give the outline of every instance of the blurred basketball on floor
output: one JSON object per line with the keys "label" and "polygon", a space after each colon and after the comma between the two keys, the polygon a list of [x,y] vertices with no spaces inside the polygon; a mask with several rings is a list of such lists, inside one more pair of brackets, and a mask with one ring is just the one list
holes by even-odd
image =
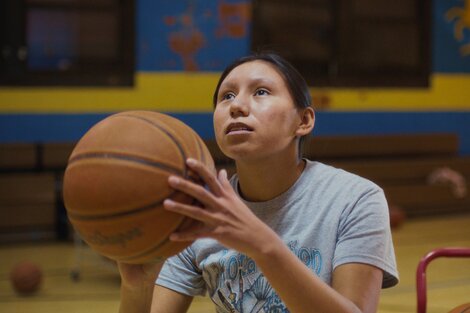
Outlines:
{"label": "blurred basketball on floor", "polygon": [[466,304],[461,305],[455,308],[448,312],[449,313],[470,313],[470,303],[466,303]]}
{"label": "blurred basketball on floor", "polygon": [[186,167],[187,158],[197,159],[215,171],[214,163],[209,151],[200,137],[187,125],[171,116],[155,112],[143,111],[128,111],[109,116],[95,125],[80,139],[70,156],[64,177],[64,200],[69,219],[82,238],[97,252],[111,259],[128,263],[145,263],[168,257],[184,249],[189,243],[169,241],[169,235],[175,231],[189,226],[195,221],[164,209],[163,202],[167,197],[190,205],[194,200],[183,193],[177,192],[168,186],[168,176],[175,175],[197,181],[199,178]]}
{"label": "blurred basketball on floor", "polygon": [[11,270],[10,275],[10,281],[15,291],[20,294],[25,295],[31,294],[37,291],[41,284],[43,275],[40,267],[34,263],[28,261],[24,261],[15,265]]}
{"label": "blurred basketball on floor", "polygon": [[396,228],[401,226],[404,222],[406,219],[406,214],[403,208],[400,207],[396,205],[391,204],[389,207],[390,221],[390,225],[392,228]]}

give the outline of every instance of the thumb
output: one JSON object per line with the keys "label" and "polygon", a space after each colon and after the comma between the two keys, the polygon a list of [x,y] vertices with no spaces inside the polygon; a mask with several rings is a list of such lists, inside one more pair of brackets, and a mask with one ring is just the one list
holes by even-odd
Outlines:
{"label": "thumb", "polygon": [[223,186],[231,185],[230,184],[230,183],[227,176],[227,171],[225,169],[221,169],[219,172],[218,177],[219,180]]}

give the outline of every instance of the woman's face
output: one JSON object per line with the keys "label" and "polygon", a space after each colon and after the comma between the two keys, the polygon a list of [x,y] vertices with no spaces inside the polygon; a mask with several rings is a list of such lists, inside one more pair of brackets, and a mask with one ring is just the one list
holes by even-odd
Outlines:
{"label": "woman's face", "polygon": [[236,160],[261,159],[278,153],[282,153],[289,149],[296,149],[297,142],[295,133],[301,122],[299,111],[295,106],[291,95],[283,78],[276,68],[268,62],[257,60],[241,64],[232,70],[221,84],[214,113],[214,127],[217,142],[221,149],[227,156]]}

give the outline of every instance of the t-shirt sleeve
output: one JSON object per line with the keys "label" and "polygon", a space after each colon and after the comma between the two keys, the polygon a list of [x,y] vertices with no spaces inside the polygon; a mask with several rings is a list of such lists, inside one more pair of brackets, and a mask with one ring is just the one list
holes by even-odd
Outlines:
{"label": "t-shirt sleeve", "polygon": [[355,203],[351,203],[343,210],[338,230],[338,238],[333,261],[333,268],[346,263],[363,263],[375,266],[383,270],[384,275],[382,284],[382,288],[392,287],[398,283],[398,275],[392,238],[390,227],[388,206],[382,189],[375,185],[362,194]]}
{"label": "t-shirt sleeve", "polygon": [[201,273],[195,262],[195,256],[191,247],[191,245],[178,254],[172,257],[168,258],[164,264],[156,281],[156,284],[183,294],[190,296],[196,296],[200,295],[203,296],[206,292],[206,286]]}

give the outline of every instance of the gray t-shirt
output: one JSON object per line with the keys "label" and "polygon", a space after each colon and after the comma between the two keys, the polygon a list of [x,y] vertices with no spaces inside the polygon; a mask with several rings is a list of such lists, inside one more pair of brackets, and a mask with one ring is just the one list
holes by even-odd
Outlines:
{"label": "gray t-shirt", "polygon": [[[299,179],[285,192],[272,200],[261,202],[244,202],[255,214],[275,231],[295,255],[326,283],[331,285],[332,273],[337,266],[348,263],[363,263],[372,265],[382,269],[384,273],[382,288],[394,286],[398,281],[398,276],[389,222],[388,206],[382,189],[370,181],[358,176],[324,164],[307,160],[306,167]],[[157,284],[189,296],[203,295],[207,292],[216,306],[217,312],[289,312],[251,258],[227,248],[212,239],[202,239],[196,241],[182,252],[167,260],[157,280]],[[238,194],[238,178],[235,174],[230,181]]]}

